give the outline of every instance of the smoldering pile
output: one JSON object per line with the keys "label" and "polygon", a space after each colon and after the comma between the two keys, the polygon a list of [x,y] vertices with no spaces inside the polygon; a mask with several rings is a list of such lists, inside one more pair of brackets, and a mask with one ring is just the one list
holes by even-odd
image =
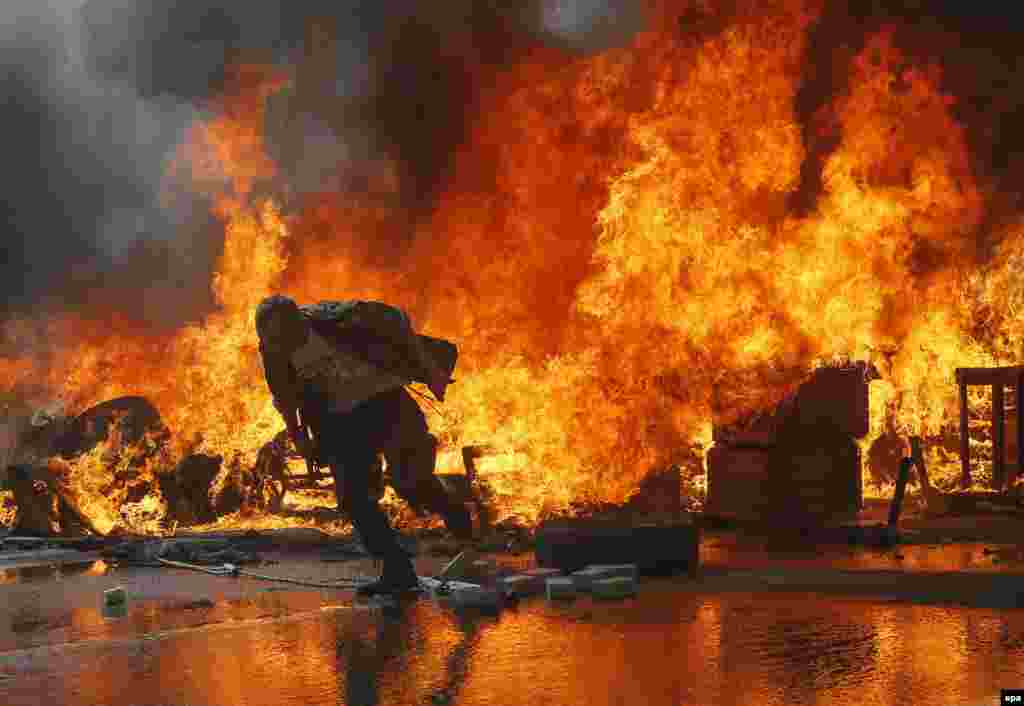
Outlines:
{"label": "smoldering pile", "polygon": [[278,438],[269,442],[260,453],[255,467],[247,467],[240,461],[198,453],[172,451],[173,435],[154,406],[143,397],[127,396],[106,401],[72,417],[39,413],[29,420],[17,420],[10,426],[17,430],[8,453],[10,460],[4,471],[3,486],[13,494],[7,501],[14,506],[13,534],[41,536],[88,534],[102,535],[158,532],[172,527],[210,522],[218,517],[238,512],[244,514],[279,509],[284,491],[282,472],[285,449]]}

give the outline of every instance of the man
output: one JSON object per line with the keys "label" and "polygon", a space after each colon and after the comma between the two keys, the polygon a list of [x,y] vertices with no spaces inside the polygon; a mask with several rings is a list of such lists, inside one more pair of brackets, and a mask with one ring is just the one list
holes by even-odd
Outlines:
{"label": "man", "polygon": [[422,411],[404,386],[415,380],[425,382],[439,401],[443,401],[451,375],[432,357],[402,311],[378,302],[327,302],[301,308],[292,300],[279,295],[266,298],[256,309],[256,324],[267,383],[298,452],[308,459],[329,464],[335,482],[339,508],[347,513],[371,554],[384,560],[381,579],[359,589],[361,595],[390,594],[418,590],[419,584],[410,559],[371,493],[380,453],[386,458],[396,492],[414,507],[442,514],[449,530],[461,541],[472,540],[472,522],[467,508],[451,499],[434,473],[437,440],[430,434]]}

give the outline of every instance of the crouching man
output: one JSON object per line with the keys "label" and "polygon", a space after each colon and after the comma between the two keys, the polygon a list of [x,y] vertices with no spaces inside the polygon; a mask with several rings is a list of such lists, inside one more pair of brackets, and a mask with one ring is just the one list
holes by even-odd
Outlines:
{"label": "crouching man", "polygon": [[441,402],[451,375],[428,350],[402,311],[378,302],[342,301],[299,307],[293,300],[280,295],[266,298],[257,308],[255,320],[267,384],[297,450],[308,459],[331,467],[340,509],[348,515],[370,553],[383,561],[383,573],[377,581],[359,589],[361,595],[394,594],[418,590],[419,583],[409,556],[401,547],[373,491],[379,470],[378,453],[386,459],[396,493],[415,508],[441,514],[451,534],[464,543],[472,539],[472,517],[463,505],[451,499],[434,473],[437,440],[429,432],[425,417],[405,386],[414,381],[424,382]]}

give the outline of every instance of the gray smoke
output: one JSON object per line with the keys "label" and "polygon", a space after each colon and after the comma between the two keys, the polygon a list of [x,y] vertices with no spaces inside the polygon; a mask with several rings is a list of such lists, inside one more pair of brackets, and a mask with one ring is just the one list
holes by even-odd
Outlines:
{"label": "gray smoke", "polygon": [[[477,88],[488,83],[488,73],[512,66],[522,51],[543,40],[586,52],[624,41],[639,27],[639,15],[626,0],[534,0],[524,3],[471,0],[438,2],[389,0],[5,0],[0,5],[0,85],[7,100],[0,142],[0,202],[2,206],[3,256],[0,262],[0,318],[74,310],[96,317],[114,311],[150,328],[169,328],[200,316],[212,306],[209,284],[224,234],[200,197],[179,195],[170,211],[159,200],[168,162],[189,127],[225,85],[225,67],[239,59],[291,65],[298,78],[284,128],[271,136],[272,156],[280,162],[289,193],[330,189],[359,191],[361,174],[338,169],[339,164],[381,161],[394,165],[402,205],[411,222],[431,209],[449,171],[452,153],[473,123]],[[0,353],[12,342],[0,340]]]}
{"label": "gray smoke", "polygon": [[597,51],[628,43],[635,33],[643,29],[646,20],[643,3],[635,0],[545,0],[542,6],[541,25],[542,31],[574,48],[589,52]]}
{"label": "gray smoke", "polygon": [[[5,309],[21,313],[52,309],[111,307],[159,323],[178,317],[161,314],[157,301],[177,296],[186,310],[204,307],[208,294],[190,295],[190,284],[199,270],[208,270],[212,257],[202,232],[206,220],[166,213],[157,202],[166,161],[197,111],[189,101],[168,95],[141,96],[130,81],[90,70],[80,11],[82,0],[9,0],[0,7],[0,57],[4,68],[3,91],[8,101],[3,124],[0,192],[4,218],[2,277],[0,283]],[[181,256],[182,239],[195,238],[187,258]],[[141,294],[128,302],[123,293],[134,290]],[[181,229],[183,221],[192,226],[192,233]]]}

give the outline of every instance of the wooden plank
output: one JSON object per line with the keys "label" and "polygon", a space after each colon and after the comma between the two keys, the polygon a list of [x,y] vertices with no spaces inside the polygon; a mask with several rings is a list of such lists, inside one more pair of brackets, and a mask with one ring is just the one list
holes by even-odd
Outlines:
{"label": "wooden plank", "polygon": [[[962,472],[961,477],[961,488],[970,488],[971,481],[968,410],[967,384],[964,382],[959,382],[959,394],[960,402],[959,406],[960,418],[960,451]],[[960,375],[958,370],[958,380]]]}
{"label": "wooden plank", "polygon": [[929,512],[933,514],[943,514],[949,510],[949,501],[931,486],[923,454],[920,437],[913,436],[911,440],[911,457],[917,469],[922,488],[922,492]]}
{"label": "wooden plank", "polygon": [[993,385],[1000,384],[1012,386],[1016,384],[1024,370],[1024,366],[1008,366],[1004,367],[982,368],[957,368],[955,372],[956,380],[959,385]]}
{"label": "wooden plank", "polygon": [[992,386],[992,427],[993,447],[991,488],[1001,491],[1005,482],[1005,410],[1004,387],[1001,383]]}
{"label": "wooden plank", "polygon": [[895,530],[898,526],[898,522],[902,509],[906,486],[909,478],[909,471],[913,461],[909,458],[903,458],[900,463],[900,467],[893,499],[890,504],[888,520],[888,526],[891,530]]}

